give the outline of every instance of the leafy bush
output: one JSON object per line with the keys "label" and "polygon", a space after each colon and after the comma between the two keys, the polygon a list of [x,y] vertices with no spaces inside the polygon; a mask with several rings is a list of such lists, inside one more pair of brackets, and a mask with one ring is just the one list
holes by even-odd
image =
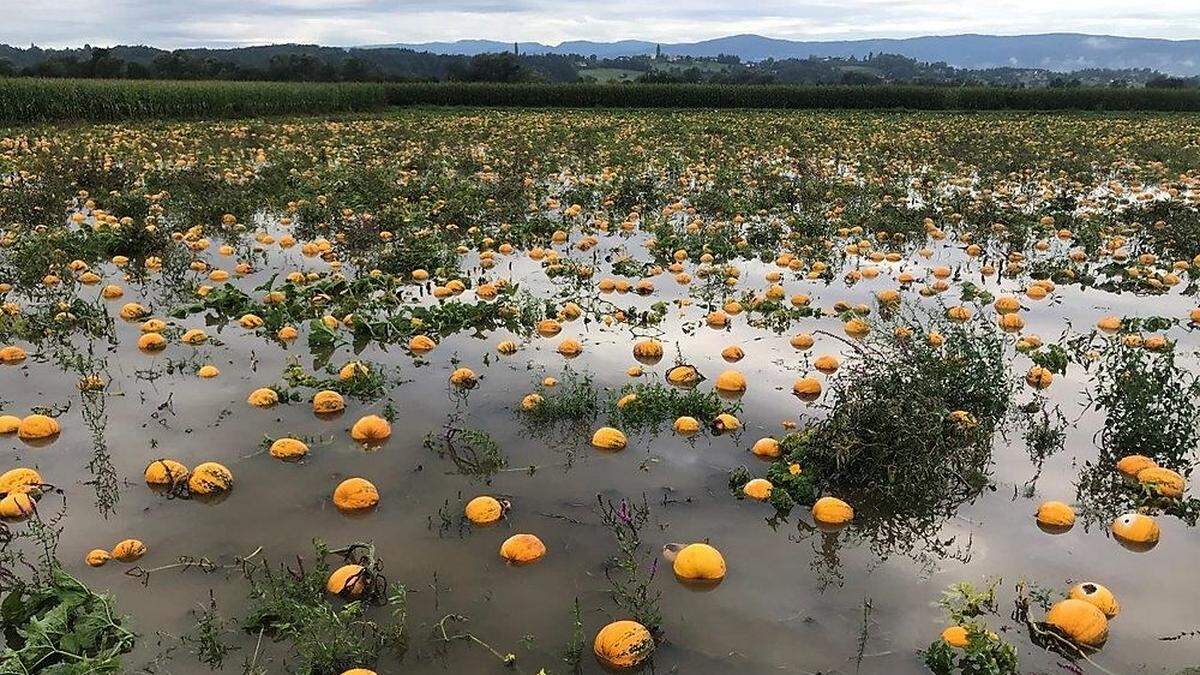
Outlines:
{"label": "leafy bush", "polygon": [[1013,646],[1000,639],[977,622],[968,622],[963,626],[967,631],[969,644],[964,648],[958,650],[941,640],[934,642],[924,653],[925,665],[936,675],[1016,675],[1020,673],[1017,655]]}
{"label": "leafy bush", "polygon": [[[888,326],[878,326],[830,381],[829,414],[801,433],[790,434],[782,443],[786,461],[797,463],[822,486],[843,494],[869,491],[885,504],[909,510],[966,499],[985,486],[993,432],[1006,414],[1013,388],[1007,374],[1007,359],[999,333],[983,318],[960,324],[938,319],[913,327],[911,337],[898,338]],[[933,329],[944,337],[944,345],[935,347],[924,336]]]}
{"label": "leafy bush", "polygon": [[35,585],[22,584],[10,590],[0,604],[0,615],[6,647],[0,654],[0,673],[51,672],[66,675],[123,672],[120,656],[133,648],[136,636],[126,627],[127,619],[118,614],[111,597],[94,593],[56,564],[49,570],[48,583]]}
{"label": "leafy bush", "polygon": [[1107,522],[1124,512],[1137,509],[1155,509],[1177,517],[1193,525],[1200,519],[1200,500],[1195,498],[1169,499],[1138,483],[1126,480],[1115,469],[1116,462],[1123,456],[1137,454],[1148,456],[1161,466],[1173,469],[1186,476],[1191,474],[1200,437],[1200,378],[1176,362],[1174,351],[1151,352],[1139,346],[1128,345],[1121,338],[1108,340],[1095,375],[1096,391],[1094,403],[1105,416],[1104,425],[1099,434],[1101,450],[1096,461],[1083,463],[1076,487],[1082,515],[1089,522]]}

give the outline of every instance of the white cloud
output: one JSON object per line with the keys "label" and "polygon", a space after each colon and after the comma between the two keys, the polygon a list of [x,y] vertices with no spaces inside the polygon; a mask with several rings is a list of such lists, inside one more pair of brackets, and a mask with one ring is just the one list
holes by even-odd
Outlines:
{"label": "white cloud", "polygon": [[0,42],[17,45],[72,46],[83,44],[143,43],[166,47],[304,42],[340,45],[484,38],[552,43],[581,39],[602,41],[631,38],[670,42],[687,42],[738,33],[754,33],[789,39],[842,39],[964,33],[1013,34],[1055,32],[1079,32],[1182,39],[1200,37],[1200,4],[1192,0],[1164,0],[1132,9],[1126,0],[997,0],[992,2],[900,0],[677,0],[673,2],[613,0],[604,3],[580,0],[448,0],[440,2],[405,0],[54,0],[34,4],[26,0],[0,0]]}

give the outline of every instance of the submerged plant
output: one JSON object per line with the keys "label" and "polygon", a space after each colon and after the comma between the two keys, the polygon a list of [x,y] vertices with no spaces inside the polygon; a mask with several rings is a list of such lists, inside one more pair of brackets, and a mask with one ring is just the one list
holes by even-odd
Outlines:
{"label": "submerged plant", "polygon": [[529,429],[547,433],[560,426],[568,427],[563,432],[570,433],[574,430],[589,428],[599,412],[600,407],[598,391],[591,374],[566,368],[553,388],[540,383],[535,386],[536,404],[521,407],[517,413]]}
{"label": "submerged plant", "polygon": [[1193,470],[1200,433],[1200,378],[1177,363],[1173,349],[1155,352],[1114,339],[1102,354],[1096,376],[1095,406],[1105,415],[1104,425],[1098,434],[1101,451],[1097,460],[1084,462],[1076,485],[1081,514],[1090,523],[1107,522],[1119,515],[1132,510],[1151,509],[1174,515],[1193,525],[1200,519],[1200,500],[1193,498],[1168,498],[1134,481],[1125,480],[1116,469],[1117,461],[1127,455],[1145,455],[1162,467],[1177,471],[1186,477]]}
{"label": "submerged plant", "polygon": [[597,508],[603,524],[616,539],[617,551],[604,570],[610,584],[615,602],[629,616],[644,626],[654,636],[662,636],[662,615],[658,604],[662,593],[652,586],[658,569],[659,557],[657,553],[646,548],[642,540],[642,530],[650,521],[650,511],[644,496],[640,504],[623,498],[618,502],[598,494]]}
{"label": "submerged plant", "polygon": [[[288,643],[290,653],[286,659],[289,671],[310,675],[340,672],[376,662],[386,648],[402,654],[406,648],[406,592],[403,585],[389,592],[387,580],[381,575],[381,566],[370,544],[356,544],[332,550],[320,542],[315,542],[316,556],[308,566],[298,558],[295,567],[275,566],[265,561],[257,562],[246,568],[245,575],[250,586],[248,612],[240,621],[241,629],[253,634],[261,633],[274,641]],[[369,590],[357,599],[343,603],[329,594],[326,587],[331,568],[327,560],[331,557],[339,557],[344,561],[362,566]],[[368,615],[374,605],[391,611],[387,621],[382,622]]]}
{"label": "submerged plant", "polygon": [[461,407],[462,399],[458,399],[459,404],[452,409],[447,420],[440,430],[427,433],[422,443],[427,449],[437,452],[439,456],[450,459],[458,473],[489,481],[499,471],[507,466],[508,460],[498,442],[486,431],[466,426],[462,421],[464,413]]}
{"label": "submerged plant", "polygon": [[[610,425],[631,432],[657,433],[680,417],[687,416],[694,418],[703,426],[709,426],[721,412],[737,413],[741,404],[724,401],[715,391],[701,391],[697,389],[682,390],[656,382],[648,384],[626,385],[609,396],[607,407]],[[624,399],[624,405],[617,404]]]}
{"label": "submerged plant", "polygon": [[968,582],[961,582],[952,585],[944,591],[938,603],[944,610],[951,626],[941,638],[933,643],[923,653],[925,665],[936,675],[1020,675],[1016,649],[989,628],[982,617],[998,613],[997,589],[1001,582],[1000,578],[993,578],[981,589]]}
{"label": "submerged plant", "polygon": [[128,618],[119,615],[111,596],[95,593],[55,563],[49,569],[45,583],[18,585],[8,591],[0,605],[5,647],[0,654],[0,673],[123,673],[121,656],[133,649],[137,637],[128,627]]}

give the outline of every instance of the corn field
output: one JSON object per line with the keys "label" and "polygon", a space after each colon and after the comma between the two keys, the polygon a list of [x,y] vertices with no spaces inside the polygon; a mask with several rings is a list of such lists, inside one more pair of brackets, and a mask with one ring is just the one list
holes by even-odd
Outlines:
{"label": "corn field", "polygon": [[541,107],[753,108],[774,109],[902,109],[925,110],[1016,110],[1189,111],[1200,110],[1200,92],[1176,90],[1076,88],[1064,89],[1019,89],[995,87],[971,87],[799,85],[770,86],[682,84],[575,84],[405,83],[389,85],[389,102],[395,105],[459,105]]}
{"label": "corn field", "polygon": [[1065,89],[1020,89],[989,87],[858,86],[762,86],[666,84],[617,85],[609,84],[408,83],[309,83],[189,81],[132,81],[13,78],[0,80],[0,123],[11,124],[56,120],[101,121],[144,118],[218,118],[379,110],[388,106],[466,106],[580,108],[682,108],[991,110],[1178,111],[1200,111],[1200,92],[1181,90],[1073,88]]}
{"label": "corn field", "polygon": [[374,84],[189,81],[132,81],[12,78],[0,80],[0,123],[10,124],[56,120],[76,120],[99,121],[142,118],[224,118],[311,113],[366,111],[387,106],[387,90],[383,85]]}

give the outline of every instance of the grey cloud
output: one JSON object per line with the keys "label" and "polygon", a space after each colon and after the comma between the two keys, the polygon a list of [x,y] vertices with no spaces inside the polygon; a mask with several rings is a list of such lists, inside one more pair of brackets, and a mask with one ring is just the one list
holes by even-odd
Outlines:
{"label": "grey cloud", "polygon": [[1004,34],[1067,31],[1177,38],[1200,37],[1200,7],[1192,0],[1161,0],[1134,13],[1122,0],[994,0],[988,3],[937,0],[677,0],[673,2],[621,0],[590,2],[582,0],[451,0],[439,2],[400,0],[54,0],[35,4],[24,0],[0,0],[5,21],[0,26],[0,42],[23,45],[34,42],[48,46],[91,44],[142,43],[165,47],[303,42],[342,45],[483,38],[553,43],[582,39],[602,41],[629,38],[663,41],[688,41],[748,32],[793,39],[835,39],[977,32]]}

